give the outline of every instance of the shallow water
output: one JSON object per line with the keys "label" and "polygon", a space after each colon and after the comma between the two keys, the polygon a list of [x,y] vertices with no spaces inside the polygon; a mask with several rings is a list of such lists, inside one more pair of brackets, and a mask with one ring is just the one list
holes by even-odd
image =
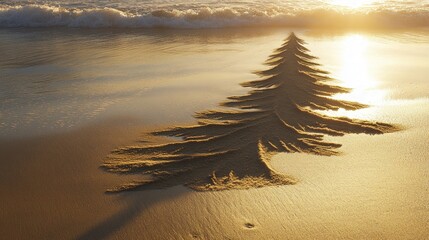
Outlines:
{"label": "shallow water", "polygon": [[[292,29],[264,29],[166,30],[58,29],[54,30],[40,29],[1,29],[0,34],[1,49],[0,64],[0,102],[0,137],[5,138],[30,136],[68,130],[115,116],[127,116],[140,117],[145,124],[163,124],[191,121],[193,112],[210,108],[228,96],[246,92],[237,84],[257,78],[251,71],[265,69],[262,64],[274,48],[279,45]],[[374,105],[381,104],[385,101],[428,97],[427,73],[429,45],[426,31],[388,32],[371,34],[367,32],[340,32],[306,31],[297,29],[298,34],[308,42],[308,46],[314,55],[320,57],[320,62],[344,86],[354,88],[354,93],[340,97]]]}

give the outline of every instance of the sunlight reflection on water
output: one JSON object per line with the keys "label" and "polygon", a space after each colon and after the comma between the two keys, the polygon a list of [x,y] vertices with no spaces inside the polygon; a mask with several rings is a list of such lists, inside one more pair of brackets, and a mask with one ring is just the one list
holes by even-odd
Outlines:
{"label": "sunlight reflection on water", "polygon": [[368,50],[369,40],[363,35],[352,34],[344,37],[340,42],[340,49],[342,62],[337,75],[343,86],[352,89],[351,93],[347,94],[339,95],[338,98],[356,101],[368,104],[375,105],[380,104],[384,100],[386,93],[385,91],[377,89],[379,83],[376,77],[369,69],[369,64],[371,64],[371,56]]}
{"label": "sunlight reflection on water", "polygon": [[[161,124],[193,121],[192,113],[215,106],[229,96],[243,93],[249,90],[241,87],[238,83],[258,78],[250,72],[265,69],[262,63],[271,52],[289,33],[290,29],[255,29],[189,30],[165,30],[116,32],[111,30],[40,30],[0,30],[0,102],[0,137],[27,136],[67,130],[114,116],[129,115],[144,119],[146,124]],[[391,99],[427,97],[428,87],[426,76],[428,42],[406,42],[410,35],[427,36],[427,33],[414,32],[385,34],[380,37],[359,33],[342,33],[318,35],[314,32],[297,30],[307,42],[312,54],[318,57],[323,69],[331,70],[331,76],[339,80],[335,83],[352,89],[351,93],[335,96],[339,98],[368,104],[374,107],[356,111],[340,111],[331,114],[375,120],[381,114],[378,107]]]}

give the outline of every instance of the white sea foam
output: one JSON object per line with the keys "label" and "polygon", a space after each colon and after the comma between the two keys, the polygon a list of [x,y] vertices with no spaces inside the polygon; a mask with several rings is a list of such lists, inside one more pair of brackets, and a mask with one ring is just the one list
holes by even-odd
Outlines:
{"label": "white sea foam", "polygon": [[80,27],[93,28],[106,27],[147,28],[156,27],[179,28],[213,28],[249,26],[277,26],[300,27],[366,27],[370,26],[377,27],[429,27],[429,10],[424,8],[403,10],[385,9],[380,8],[369,11],[341,11],[330,8],[321,8],[294,10],[273,6],[263,8],[257,7],[213,7],[175,8],[159,9],[134,13],[128,10],[105,7],[98,7],[76,8],[32,4],[34,5],[22,5],[14,6],[0,5],[0,27]]}

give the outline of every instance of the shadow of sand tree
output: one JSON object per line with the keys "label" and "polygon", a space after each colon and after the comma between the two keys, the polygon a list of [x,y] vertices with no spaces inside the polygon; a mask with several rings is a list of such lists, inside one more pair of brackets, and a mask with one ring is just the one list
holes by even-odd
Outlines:
{"label": "shadow of sand tree", "polygon": [[103,166],[106,170],[121,173],[130,173],[149,174],[153,176],[151,180],[127,184],[110,190],[111,191],[140,190],[162,188],[178,185],[184,185],[196,190],[211,190],[242,189],[295,183],[295,179],[279,173],[270,167],[269,162],[274,153],[285,152],[290,153],[299,152],[322,155],[335,155],[341,145],[323,140],[323,135],[340,136],[350,133],[380,134],[397,130],[395,126],[383,123],[366,121],[341,117],[331,117],[316,112],[313,110],[336,110],[340,109],[353,110],[364,108],[368,106],[358,103],[330,98],[337,93],[349,93],[349,89],[329,84],[332,79],[313,61],[317,58],[309,54],[309,50],[304,46],[305,42],[292,33],[280,48],[276,49],[266,62],[269,68],[255,73],[261,77],[257,80],[243,83],[242,85],[253,89],[245,95],[229,97],[227,101],[222,103],[222,110],[211,110],[197,113],[198,125],[177,127],[151,133],[155,135],[182,137],[181,141],[156,145],[132,146],[115,150]]}

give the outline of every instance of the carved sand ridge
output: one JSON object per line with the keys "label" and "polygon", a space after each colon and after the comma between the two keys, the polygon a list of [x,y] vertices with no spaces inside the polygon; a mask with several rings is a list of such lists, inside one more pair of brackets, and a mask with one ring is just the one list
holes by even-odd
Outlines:
{"label": "carved sand ridge", "polygon": [[304,46],[305,42],[292,33],[285,41],[268,59],[265,64],[269,66],[267,70],[256,72],[260,79],[243,83],[242,86],[252,88],[246,95],[229,97],[220,110],[210,110],[197,113],[198,125],[177,127],[151,133],[156,135],[182,137],[181,141],[155,145],[131,146],[114,150],[102,167],[108,171],[122,173],[149,174],[153,176],[152,180],[127,184],[108,191],[157,189],[179,185],[185,185],[196,190],[210,190],[243,189],[258,187],[289,184],[297,182],[292,178],[277,172],[270,167],[269,160],[275,154],[281,152],[301,152],[320,155],[335,155],[341,145],[323,140],[323,135],[341,136],[348,133],[380,134],[398,130],[398,128],[390,124],[338,117],[331,117],[316,112],[313,110],[337,110],[341,108],[348,110],[354,110],[368,107],[363,104],[330,98],[337,93],[349,93],[350,89],[328,84],[332,79],[313,61],[317,58],[309,54],[309,50]]}

